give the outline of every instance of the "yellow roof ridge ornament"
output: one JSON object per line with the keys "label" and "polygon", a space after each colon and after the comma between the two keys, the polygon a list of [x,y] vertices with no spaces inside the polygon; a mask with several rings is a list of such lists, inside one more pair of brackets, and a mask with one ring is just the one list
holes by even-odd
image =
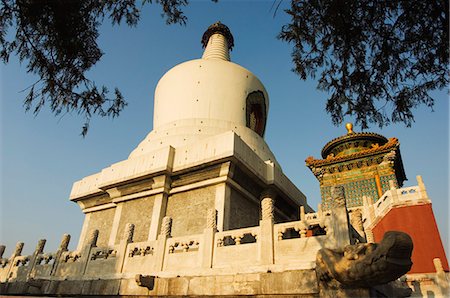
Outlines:
{"label": "yellow roof ridge ornament", "polygon": [[352,134],[354,133],[353,128],[353,124],[349,122],[348,124],[347,122],[345,126],[347,130],[347,134]]}

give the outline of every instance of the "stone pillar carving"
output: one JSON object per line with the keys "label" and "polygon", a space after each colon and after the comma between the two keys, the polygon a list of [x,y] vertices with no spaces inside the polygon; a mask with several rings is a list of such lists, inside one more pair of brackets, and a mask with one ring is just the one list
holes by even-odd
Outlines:
{"label": "stone pillar carving", "polygon": [[217,229],[217,213],[216,209],[212,208],[213,209],[209,209],[207,215],[206,227],[208,228],[212,228],[215,232]]}
{"label": "stone pillar carving", "polygon": [[43,254],[44,248],[46,243],[46,239],[39,239],[37,245],[33,254],[30,258],[29,260],[28,271],[26,274],[26,279],[29,280],[33,280],[35,276],[36,272],[35,271],[35,265],[40,264],[43,258],[39,255]]}
{"label": "stone pillar carving", "polygon": [[266,197],[261,201],[262,215],[262,220],[273,220],[274,218],[274,200],[270,197]]}
{"label": "stone pillar carving", "polygon": [[350,216],[351,216],[350,220],[351,224],[358,235],[354,235],[358,238],[358,241],[361,241],[365,239],[364,229],[362,219],[362,210],[360,209],[355,209],[351,212]]}
{"label": "stone pillar carving", "polygon": [[61,241],[58,249],[62,251],[67,251],[68,249],[68,248],[70,241],[71,237],[70,234],[64,234]]}
{"label": "stone pillar carving", "polygon": [[68,234],[63,234],[62,238],[59,245],[58,249],[55,256],[55,261],[53,264],[50,274],[52,276],[56,275],[56,271],[59,263],[61,259],[61,255],[65,252],[68,251],[68,247],[70,242],[71,236]]}
{"label": "stone pillar carving", "polygon": [[171,237],[172,219],[171,217],[167,216],[166,216],[162,218],[162,219],[160,232],[157,240],[156,247],[155,251],[156,251],[154,266],[154,270],[159,271],[163,270],[164,260],[166,252],[166,250],[167,238]]}
{"label": "stone pillar carving", "polygon": [[269,265],[274,264],[274,231],[273,227],[274,223],[274,204],[275,192],[269,189],[262,193],[261,198],[261,212],[260,231],[260,235],[258,235],[257,241],[259,248],[260,253],[259,255],[260,263],[265,265]]}
{"label": "stone pillar carving", "polygon": [[203,245],[200,251],[202,255],[202,268],[211,268],[212,264],[214,244],[214,235],[217,231],[217,212],[215,208],[212,208],[207,210],[206,227],[203,233]]}
{"label": "stone pillar carving", "polygon": [[[124,228],[123,235],[123,237],[120,241],[116,251],[116,257],[115,272],[123,272],[123,267],[127,253],[127,248],[128,244],[133,242],[133,240],[135,225],[131,223],[127,223]],[[149,245],[147,248],[150,249]],[[142,254],[145,255],[145,252]]]}
{"label": "stone pillar carving", "polygon": [[127,223],[125,227],[124,236],[124,238],[122,239],[126,240],[127,243],[129,243],[133,242],[133,238],[134,234],[135,225],[131,223]]}
{"label": "stone pillar carving", "polygon": [[35,252],[36,254],[40,254],[43,253],[44,248],[46,243],[46,239],[40,239],[37,244],[36,249],[35,247]]}
{"label": "stone pillar carving", "polygon": [[331,224],[335,241],[335,246],[340,247],[350,244],[350,228],[346,204],[345,194],[343,186],[331,186],[332,210],[332,222]]}
{"label": "stone pillar carving", "polygon": [[95,229],[97,230],[93,230],[90,235],[88,242],[88,245],[91,247],[95,247],[97,246],[97,242],[99,233],[99,230]]}
{"label": "stone pillar carving", "polygon": [[2,258],[6,247],[5,245],[0,245],[0,260]]}
{"label": "stone pillar carving", "polygon": [[162,236],[171,237],[172,219],[171,217],[165,216],[162,221],[160,235]]}
{"label": "stone pillar carving", "polygon": [[351,214],[351,223],[354,228],[361,234],[363,231],[364,230],[362,220],[362,211],[359,209],[355,209]]}
{"label": "stone pillar carving", "polygon": [[342,186],[331,186],[330,193],[331,191],[332,202],[334,203],[332,203],[335,208],[338,207],[346,207],[346,203],[345,196],[344,187]]}
{"label": "stone pillar carving", "polygon": [[13,253],[13,257],[18,256],[20,256],[22,252],[24,245],[24,243],[22,242],[18,242],[15,247],[15,249]]}

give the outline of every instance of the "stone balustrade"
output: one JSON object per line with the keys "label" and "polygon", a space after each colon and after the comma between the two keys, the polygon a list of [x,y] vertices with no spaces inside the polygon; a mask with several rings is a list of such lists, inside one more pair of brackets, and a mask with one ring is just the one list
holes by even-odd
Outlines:
{"label": "stone balustrade", "polygon": [[365,227],[371,226],[377,218],[381,218],[391,210],[395,206],[399,206],[413,203],[414,204],[419,204],[432,203],[428,197],[425,186],[422,180],[421,176],[417,176],[418,186],[413,186],[401,188],[396,188],[392,182],[391,184],[391,189],[385,192],[377,201],[372,204],[368,198],[364,199],[363,215]]}
{"label": "stone balustrade", "polygon": [[[26,281],[30,278],[48,280],[70,278],[82,279],[103,278],[116,278],[138,274],[159,276],[184,275],[196,275],[217,270],[233,274],[241,272],[274,270],[278,268],[311,269],[315,266],[314,262],[317,251],[323,247],[333,247],[336,243],[336,236],[333,230],[333,211],[305,214],[301,209],[301,220],[275,224],[272,217],[268,216],[261,220],[259,226],[223,231],[217,231],[214,224],[207,225],[202,234],[174,237],[170,234],[171,219],[167,217],[157,240],[141,242],[133,242],[132,232],[128,233],[119,243],[111,246],[97,246],[98,231],[93,231],[91,240],[79,250],[68,251],[67,247],[70,236],[65,235],[58,251],[53,253],[44,252],[44,241],[40,241],[39,247],[32,256],[21,256],[20,251],[9,259],[3,259],[0,268],[0,281],[17,280]],[[265,204],[274,203],[266,199]],[[135,227],[130,224],[130,231]]]}
{"label": "stone balustrade", "polygon": [[142,272],[148,272],[149,270],[153,270],[157,261],[157,251],[158,247],[157,245],[157,241],[147,241],[143,242],[131,242],[127,244],[125,252],[123,257],[124,259],[122,271],[125,275],[127,273]]}
{"label": "stone balustrade", "polygon": [[202,235],[190,235],[192,236],[187,236],[172,238],[167,239],[168,254],[172,254],[180,252],[187,252],[198,251],[200,243],[202,240]]}
{"label": "stone balustrade", "polygon": [[243,228],[234,230],[230,230],[216,233],[215,238],[215,242],[217,247],[232,245],[238,245],[248,243],[255,243],[257,238],[260,233],[259,227],[252,227],[250,228]]}
{"label": "stone balustrade", "polygon": [[408,201],[416,200],[420,197],[418,196],[419,192],[419,186],[413,186],[399,189],[392,189],[388,191],[378,200],[374,203],[375,207],[375,217],[383,213],[384,213],[385,209],[389,207],[390,205]]}
{"label": "stone balustrade", "polygon": [[30,263],[32,256],[28,255],[29,256],[16,256],[12,258],[9,262],[11,266],[5,267],[9,269],[10,269],[8,273],[4,275],[8,278],[13,279],[25,280],[28,273],[31,268]]}
{"label": "stone balustrade", "polygon": [[143,257],[147,255],[153,255],[155,250],[154,243],[153,245],[153,240],[152,243],[142,242],[144,243],[135,243],[131,244],[127,247],[128,251],[128,257]]}

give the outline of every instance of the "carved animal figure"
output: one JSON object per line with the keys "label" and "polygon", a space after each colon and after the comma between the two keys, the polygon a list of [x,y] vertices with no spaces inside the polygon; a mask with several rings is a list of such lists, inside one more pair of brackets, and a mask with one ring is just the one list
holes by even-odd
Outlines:
{"label": "carved animal figure", "polygon": [[384,234],[383,240],[378,244],[372,243],[364,243],[353,245],[348,245],[341,250],[323,249],[319,250],[316,259],[316,271],[319,281],[326,282],[335,279],[343,285],[349,287],[362,287],[367,288],[378,285],[385,284],[398,278],[408,272],[412,266],[411,257],[413,246],[412,240],[408,234],[397,231],[389,231]]}

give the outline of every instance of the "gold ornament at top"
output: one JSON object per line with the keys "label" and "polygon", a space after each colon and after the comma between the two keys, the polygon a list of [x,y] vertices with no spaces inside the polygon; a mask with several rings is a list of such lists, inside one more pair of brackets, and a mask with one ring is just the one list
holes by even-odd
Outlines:
{"label": "gold ornament at top", "polygon": [[354,133],[353,128],[353,124],[351,123],[347,123],[345,126],[347,130],[347,134],[351,134]]}

